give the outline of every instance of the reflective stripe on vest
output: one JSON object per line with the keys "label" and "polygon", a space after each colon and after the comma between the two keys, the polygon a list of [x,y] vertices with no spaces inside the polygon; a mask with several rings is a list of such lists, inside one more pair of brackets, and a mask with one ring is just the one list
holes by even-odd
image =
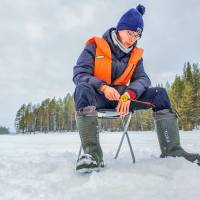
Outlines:
{"label": "reflective stripe on vest", "polygon": [[129,82],[134,72],[138,62],[142,58],[143,50],[142,48],[138,48],[136,47],[132,50],[127,67],[124,71],[117,79],[112,82],[111,78],[112,72],[112,56],[111,51],[109,45],[106,40],[100,37],[93,37],[86,42],[86,44],[93,43],[97,44],[96,45],[95,65],[94,66],[94,76],[100,79],[105,81],[107,84],[122,85],[127,85]]}

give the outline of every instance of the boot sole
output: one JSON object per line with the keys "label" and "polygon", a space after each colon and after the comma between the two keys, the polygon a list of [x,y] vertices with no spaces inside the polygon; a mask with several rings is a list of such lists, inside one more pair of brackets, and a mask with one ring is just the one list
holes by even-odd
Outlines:
{"label": "boot sole", "polygon": [[94,172],[99,172],[101,170],[98,166],[97,168],[87,168],[77,169],[76,171],[81,174],[86,174],[89,173],[87,174]]}
{"label": "boot sole", "polygon": [[92,167],[85,167],[78,169],[76,169],[76,172],[81,173],[86,173],[99,172],[106,166],[104,165],[102,166],[96,167],[90,168]]}

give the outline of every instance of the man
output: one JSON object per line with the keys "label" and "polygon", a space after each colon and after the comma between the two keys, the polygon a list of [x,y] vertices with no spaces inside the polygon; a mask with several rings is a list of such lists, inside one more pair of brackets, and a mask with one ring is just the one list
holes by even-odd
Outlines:
{"label": "man", "polygon": [[130,110],[147,109],[152,108],[157,131],[158,138],[162,154],[161,157],[174,156],[183,157],[192,162],[200,163],[200,156],[197,154],[192,154],[185,151],[180,145],[179,133],[176,114],[172,108],[167,94],[165,89],[159,87],[153,88],[149,88],[151,82],[144,70],[142,57],[143,49],[137,47],[137,41],[141,38],[144,26],[143,21],[143,15],[145,11],[145,6],[139,5],[127,11],[120,19],[115,28],[111,28],[101,37],[94,37],[88,40],[84,49],[79,57],[75,67],[73,80],[76,86],[74,97],[76,109],[76,118],[84,154],[78,159],[76,169],[78,171],[89,172],[93,170],[99,169],[104,166],[102,150],[99,141],[99,135],[97,127],[97,109],[102,108],[111,108],[115,109],[119,115],[126,115]]}

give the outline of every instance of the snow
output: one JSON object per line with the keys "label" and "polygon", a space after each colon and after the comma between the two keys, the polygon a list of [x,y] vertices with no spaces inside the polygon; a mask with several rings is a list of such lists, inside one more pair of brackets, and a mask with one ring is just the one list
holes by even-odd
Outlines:
{"label": "snow", "polygon": [[[132,164],[129,150],[126,140],[124,144],[117,160],[113,159],[116,150],[121,137],[121,133],[101,133],[101,142],[104,153],[104,160],[107,166],[100,172],[95,172],[91,174],[80,175],[75,172],[75,166],[80,142],[78,133],[52,134],[17,135],[0,136],[0,200],[109,200],[113,199],[118,200],[167,200],[171,199],[182,200],[195,200],[199,199],[200,193],[200,169],[198,165],[189,162],[182,158],[175,158],[159,159],[160,151],[156,135],[155,133],[145,132],[129,132],[133,146],[136,159],[136,164]],[[192,132],[182,132],[181,136],[182,145],[187,151],[200,153],[200,131],[194,131]]]}

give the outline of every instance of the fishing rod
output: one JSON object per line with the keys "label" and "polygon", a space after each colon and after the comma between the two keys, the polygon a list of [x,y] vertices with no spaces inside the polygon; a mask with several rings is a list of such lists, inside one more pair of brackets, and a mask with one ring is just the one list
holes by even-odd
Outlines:
{"label": "fishing rod", "polygon": [[139,103],[150,106],[155,107],[156,107],[156,105],[150,102],[133,99],[135,100],[131,100],[130,98],[129,95],[125,94],[124,94],[120,96],[120,101],[123,102],[128,102],[126,101],[130,100],[133,102]]}

